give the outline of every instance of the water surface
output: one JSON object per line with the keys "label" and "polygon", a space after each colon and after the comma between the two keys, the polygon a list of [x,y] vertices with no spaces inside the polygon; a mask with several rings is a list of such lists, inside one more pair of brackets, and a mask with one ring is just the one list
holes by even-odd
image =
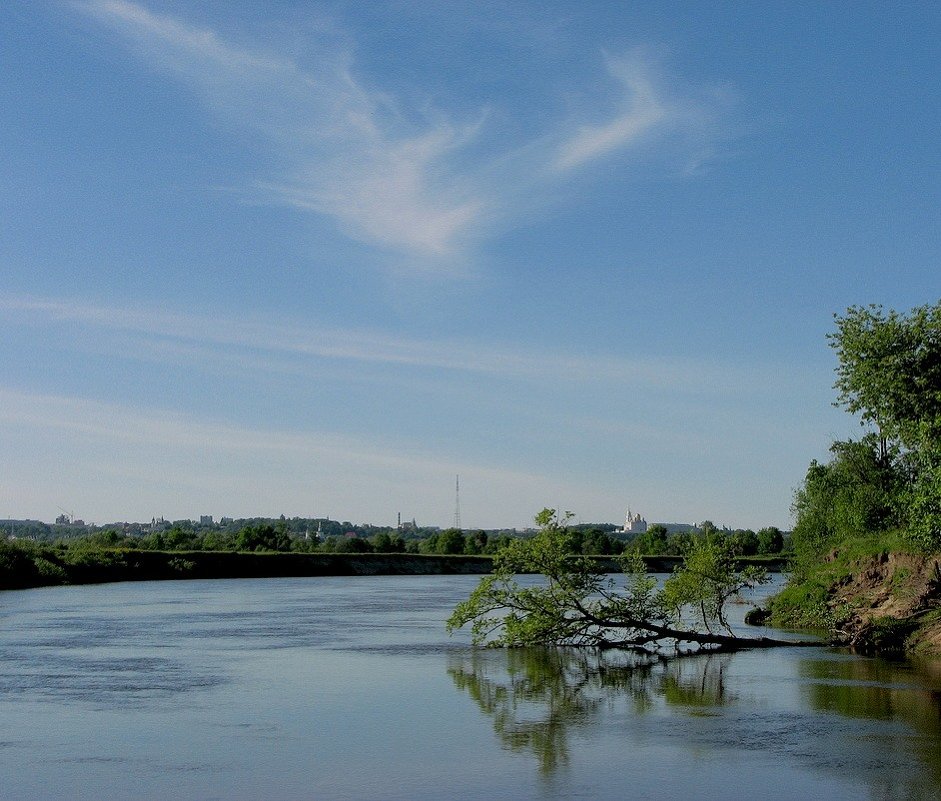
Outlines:
{"label": "water surface", "polygon": [[442,621],[478,581],[474,576],[399,576],[168,582],[39,589],[0,594],[0,799],[30,799],[528,799],[719,798],[941,799],[941,663],[914,664],[862,658],[822,648],[705,656],[637,664],[613,654],[600,658],[571,650],[474,651],[463,634],[448,638]]}

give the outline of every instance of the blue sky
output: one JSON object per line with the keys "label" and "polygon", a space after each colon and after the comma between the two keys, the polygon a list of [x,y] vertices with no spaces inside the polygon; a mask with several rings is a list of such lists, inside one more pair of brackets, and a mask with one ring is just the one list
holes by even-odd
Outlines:
{"label": "blue sky", "polygon": [[91,521],[287,514],[392,524],[396,515],[443,527],[454,521],[454,476],[461,475],[461,518],[465,527],[526,526],[544,505],[572,510],[583,521],[620,521],[627,505],[654,521],[711,521],[732,526],[790,525],[791,496],[811,459],[825,459],[831,439],[859,434],[857,422],[831,406],[834,359],[825,339],[835,313],[868,302],[904,310],[940,298],[941,12],[936,4],[502,2],[244,3],[7,0],[0,11],[0,516],[52,518],[63,508]]}

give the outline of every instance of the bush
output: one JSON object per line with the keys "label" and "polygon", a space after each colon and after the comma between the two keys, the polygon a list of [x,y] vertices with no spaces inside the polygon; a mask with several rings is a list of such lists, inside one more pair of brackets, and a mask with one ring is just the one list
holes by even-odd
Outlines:
{"label": "bush", "polygon": [[36,556],[33,561],[36,572],[44,584],[68,584],[68,575],[62,566],[53,562],[46,558],[41,556]]}

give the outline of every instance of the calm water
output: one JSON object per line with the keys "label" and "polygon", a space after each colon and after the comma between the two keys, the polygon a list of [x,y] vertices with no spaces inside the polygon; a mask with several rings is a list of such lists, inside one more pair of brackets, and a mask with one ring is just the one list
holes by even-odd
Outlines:
{"label": "calm water", "polygon": [[448,611],[476,585],[477,577],[368,577],[144,583],[0,593],[0,799],[20,799],[604,799],[941,799],[941,662],[915,665],[854,657],[822,648],[692,658],[634,666],[568,651],[477,651],[442,629]]}

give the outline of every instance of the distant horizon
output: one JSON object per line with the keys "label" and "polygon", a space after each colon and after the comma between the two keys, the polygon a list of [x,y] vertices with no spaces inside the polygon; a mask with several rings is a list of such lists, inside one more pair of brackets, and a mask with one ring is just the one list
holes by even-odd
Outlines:
{"label": "distant horizon", "polygon": [[[22,518],[10,517],[0,518],[0,528],[5,524],[28,523],[37,523],[48,526],[65,525],[92,527],[98,528],[118,525],[139,526],[143,527],[151,525],[154,519],[171,525],[184,522],[200,525],[228,525],[227,521],[235,523],[246,520],[296,520],[327,521],[350,524],[352,526],[396,529],[399,525],[394,522],[389,524],[370,521],[356,521],[346,518],[321,515],[278,515],[214,516],[212,522],[207,524],[201,523],[200,516],[175,518],[152,516],[149,520],[113,519],[104,519],[100,522],[76,518],[74,522],[60,523],[39,518]],[[772,524],[756,527],[731,526],[704,518],[696,523],[675,521],[647,521],[648,528],[654,526],[700,528],[703,522],[710,522],[719,530],[731,531],[748,529],[757,531],[763,528],[771,528]],[[533,524],[527,526],[498,525],[494,526],[461,526],[460,530],[511,531],[535,531],[538,527]],[[594,520],[586,521],[572,519],[571,525],[576,526],[602,525],[607,526],[622,526],[624,522]],[[443,530],[454,528],[453,524],[422,523],[416,520],[416,527],[420,529],[431,528]],[[410,519],[402,524],[412,526]]]}

